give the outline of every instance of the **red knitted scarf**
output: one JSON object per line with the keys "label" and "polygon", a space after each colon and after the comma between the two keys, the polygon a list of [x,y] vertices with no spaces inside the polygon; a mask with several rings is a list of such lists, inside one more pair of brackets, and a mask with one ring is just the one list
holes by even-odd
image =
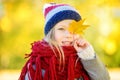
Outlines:
{"label": "red knitted scarf", "polygon": [[[84,80],[90,80],[90,79],[87,73],[83,67],[81,63],[80,58],[78,61],[78,56],[76,54],[76,50],[71,46],[63,46],[62,48],[64,52],[65,60],[64,67],[61,71],[60,66],[60,62],[59,57],[56,57],[53,51],[50,46],[49,46],[47,42],[43,41],[37,41],[39,42],[34,42],[32,45],[32,51],[30,55],[29,53],[29,59],[23,68],[20,76],[19,80],[24,80],[25,78],[26,73],[29,72],[30,76],[29,75],[29,80],[57,80],[75,80],[73,79],[83,77]],[[45,73],[43,77],[42,75],[42,71],[40,70],[45,70]],[[56,54],[60,54],[56,51],[58,50],[55,50]],[[35,65],[35,68],[33,68],[33,65]]]}

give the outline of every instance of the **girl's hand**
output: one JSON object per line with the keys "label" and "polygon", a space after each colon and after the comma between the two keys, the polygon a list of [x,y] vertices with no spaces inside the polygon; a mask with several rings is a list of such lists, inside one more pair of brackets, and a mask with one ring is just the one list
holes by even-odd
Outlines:
{"label": "girl's hand", "polygon": [[80,37],[77,35],[75,35],[74,38],[74,48],[75,48],[77,52],[81,52],[82,51],[90,45],[86,40],[81,37]]}
{"label": "girl's hand", "polygon": [[84,39],[83,38],[76,35],[74,38],[75,38],[74,44],[74,48],[75,48],[79,57],[85,60],[92,59],[95,57],[95,53],[93,47]]}

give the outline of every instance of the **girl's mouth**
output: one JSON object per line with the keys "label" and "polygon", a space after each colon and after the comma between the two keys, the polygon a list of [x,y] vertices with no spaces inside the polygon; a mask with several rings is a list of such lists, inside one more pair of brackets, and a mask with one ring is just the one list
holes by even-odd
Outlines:
{"label": "girl's mouth", "polygon": [[70,41],[62,41],[62,45],[65,46],[72,46],[72,42]]}

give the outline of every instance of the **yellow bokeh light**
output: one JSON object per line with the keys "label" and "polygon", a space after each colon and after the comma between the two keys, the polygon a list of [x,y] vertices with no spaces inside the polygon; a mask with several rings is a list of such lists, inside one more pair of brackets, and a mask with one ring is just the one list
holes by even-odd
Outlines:
{"label": "yellow bokeh light", "polygon": [[35,15],[33,14],[32,13],[32,12],[27,4],[23,3],[18,7],[18,9],[14,14],[14,18],[17,20],[15,20],[17,23],[27,21],[25,20],[29,20],[32,15]]}
{"label": "yellow bokeh light", "polygon": [[[104,36],[108,36],[110,34],[112,25],[112,18],[110,14],[109,15],[110,11],[110,8],[109,7],[105,7],[103,8],[99,8],[97,9],[97,13],[96,14],[99,19],[99,29],[100,33]],[[98,13],[99,11],[99,15]]]}
{"label": "yellow bokeh light", "polygon": [[111,40],[106,40],[105,42],[104,49],[106,52],[107,53],[110,55],[114,54],[117,49],[117,46],[115,42]]}
{"label": "yellow bokeh light", "polygon": [[11,29],[12,24],[11,23],[10,18],[9,20],[8,16],[4,16],[1,20],[1,29],[6,32],[9,32]]}
{"label": "yellow bokeh light", "polygon": [[106,53],[110,55],[114,54],[117,49],[117,45],[115,41],[108,38],[105,38],[101,36],[101,38],[100,36],[97,40],[99,44],[103,49],[103,51],[104,49]]}

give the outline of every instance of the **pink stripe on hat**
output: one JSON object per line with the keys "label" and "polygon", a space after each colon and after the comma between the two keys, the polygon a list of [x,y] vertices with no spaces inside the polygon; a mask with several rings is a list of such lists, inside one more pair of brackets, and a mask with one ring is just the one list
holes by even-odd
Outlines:
{"label": "pink stripe on hat", "polygon": [[46,16],[51,10],[57,8],[55,7],[64,6],[67,4],[60,4],[58,5],[52,5],[46,8],[45,9],[44,14],[45,18]]}

